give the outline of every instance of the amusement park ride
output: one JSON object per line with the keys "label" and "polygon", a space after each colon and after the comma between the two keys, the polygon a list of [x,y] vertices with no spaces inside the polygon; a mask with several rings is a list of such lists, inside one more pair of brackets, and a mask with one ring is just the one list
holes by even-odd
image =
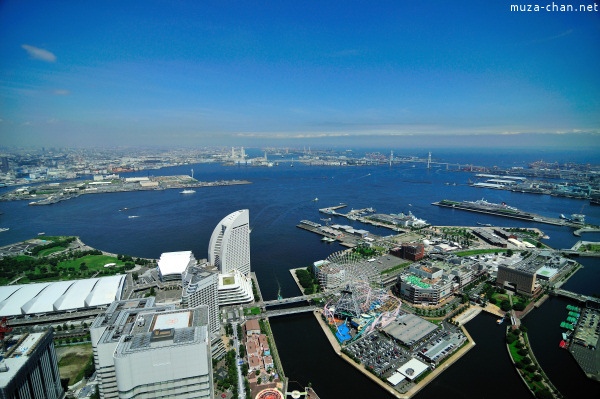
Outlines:
{"label": "amusement park ride", "polygon": [[[323,309],[323,314],[330,325],[334,326],[337,330],[336,336],[342,343],[348,340],[355,340],[364,333],[368,333],[377,328],[384,328],[400,314],[401,304],[400,299],[386,291],[383,287],[381,281],[381,275],[374,264],[354,253],[347,251],[333,253],[327,260],[329,263],[327,267],[337,269],[342,277],[340,286],[341,288],[340,295],[327,303]],[[347,325],[348,318],[357,325],[358,334],[351,338]]]}

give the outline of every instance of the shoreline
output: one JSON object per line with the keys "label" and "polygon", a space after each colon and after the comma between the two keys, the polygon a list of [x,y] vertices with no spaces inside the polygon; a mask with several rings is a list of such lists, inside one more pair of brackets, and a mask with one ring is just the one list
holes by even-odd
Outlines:
{"label": "shoreline", "polygon": [[430,373],[421,381],[415,386],[403,394],[397,391],[391,386],[386,383],[373,374],[367,371],[363,364],[358,364],[341,352],[341,346],[332,334],[329,328],[321,317],[321,311],[312,311],[314,315],[330,343],[335,353],[355,368],[391,394],[400,399],[409,399],[420,391],[445,370],[465,355],[469,350],[475,346],[475,342],[465,328],[461,326],[462,331],[468,339],[468,343],[451,355],[445,362]]}

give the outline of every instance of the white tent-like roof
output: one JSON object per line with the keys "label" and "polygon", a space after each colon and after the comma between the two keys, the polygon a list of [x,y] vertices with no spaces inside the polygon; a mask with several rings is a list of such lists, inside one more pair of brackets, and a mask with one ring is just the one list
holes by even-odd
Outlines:
{"label": "white tent-like roof", "polygon": [[51,283],[36,283],[38,284],[19,285],[20,288],[0,304],[0,316],[9,316],[20,315],[22,314],[21,307],[32,298],[38,295],[38,294]]}
{"label": "white tent-like roof", "polygon": [[160,258],[158,261],[158,265],[159,271],[162,276],[175,275],[179,275],[183,274],[190,262],[195,259],[191,251],[181,251],[175,252],[162,253]]}
{"label": "white tent-like roof", "polygon": [[107,277],[100,279],[85,300],[85,305],[88,307],[94,307],[103,305],[114,301],[120,299],[122,292],[122,288],[124,284],[126,276],[124,275],[117,275],[115,276]]}
{"label": "white tent-like roof", "polygon": [[62,281],[49,284],[33,298],[24,304],[21,308],[21,313],[26,314],[30,314],[52,312],[54,311],[53,304],[56,300],[58,300],[76,281]]}
{"label": "white tent-like roof", "polygon": [[116,276],[68,281],[64,281],[30,284],[0,287],[0,316],[17,316],[31,314],[39,314],[66,311],[107,305],[121,298],[125,281],[125,274]]}

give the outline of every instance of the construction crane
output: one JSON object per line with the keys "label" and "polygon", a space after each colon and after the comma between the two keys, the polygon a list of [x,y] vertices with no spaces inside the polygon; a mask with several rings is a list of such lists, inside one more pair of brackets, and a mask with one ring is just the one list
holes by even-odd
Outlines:
{"label": "construction crane", "polygon": [[0,322],[0,343],[1,349],[4,349],[4,345],[5,333],[11,332],[13,328],[8,325],[8,322],[7,317],[3,317]]}

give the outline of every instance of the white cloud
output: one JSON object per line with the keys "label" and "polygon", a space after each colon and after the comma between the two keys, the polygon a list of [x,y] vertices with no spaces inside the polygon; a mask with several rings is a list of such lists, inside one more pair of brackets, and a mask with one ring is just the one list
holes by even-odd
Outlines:
{"label": "white cloud", "polygon": [[56,56],[52,53],[50,51],[32,46],[25,44],[24,43],[21,47],[27,51],[31,58],[43,61],[52,63],[56,61]]}

